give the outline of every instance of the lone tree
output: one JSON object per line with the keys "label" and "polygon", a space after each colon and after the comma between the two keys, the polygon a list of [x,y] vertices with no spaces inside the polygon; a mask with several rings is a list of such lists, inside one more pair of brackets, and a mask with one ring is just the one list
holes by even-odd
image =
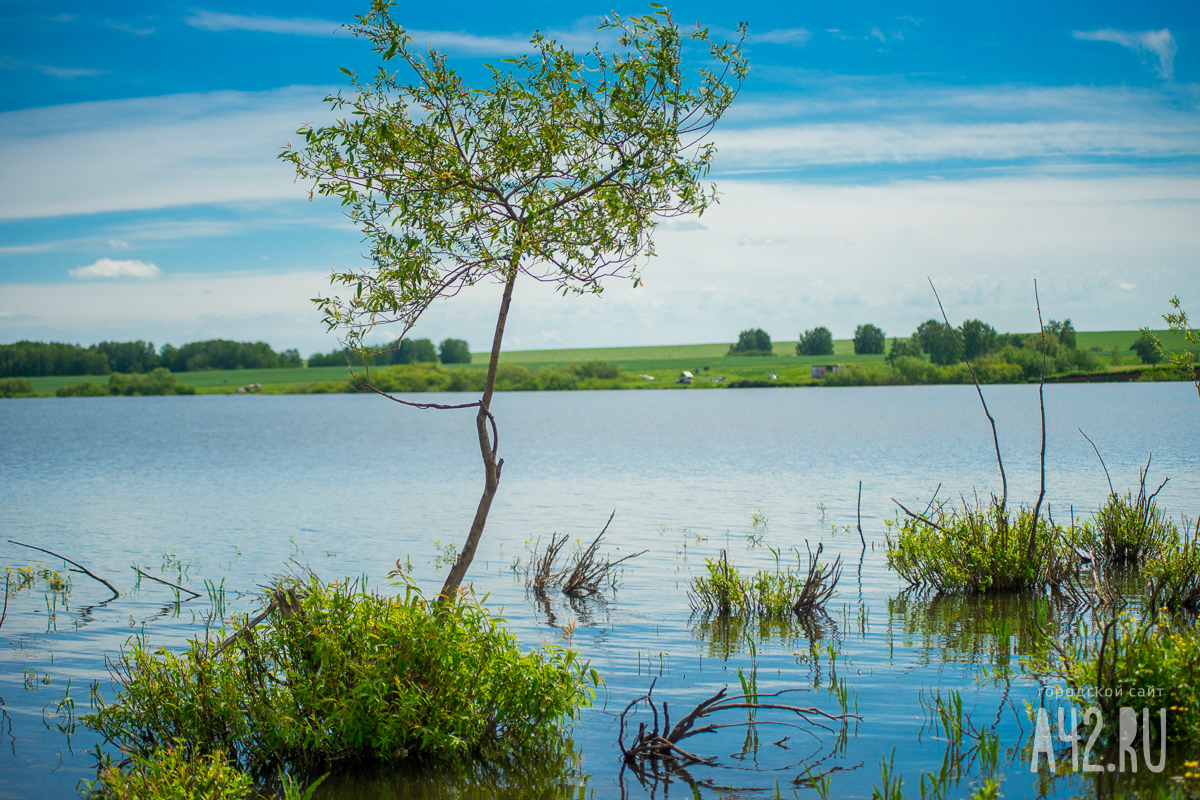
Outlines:
{"label": "lone tree", "polygon": [[801,333],[796,349],[796,355],[832,355],[834,351],[832,336],[828,328],[821,326]]}
{"label": "lone tree", "polygon": [[853,339],[854,353],[859,354],[883,354],[886,343],[886,337],[884,331],[873,324],[868,323],[857,326]]}
{"label": "lone tree", "polygon": [[773,354],[773,346],[769,335],[762,328],[748,329],[740,331],[738,341],[731,346],[727,355],[744,356],[768,356]]}
{"label": "lone tree", "polygon": [[[476,426],[485,476],[484,489],[467,538],[441,589],[440,602],[452,601],[476,552],[501,475],[503,460],[497,457],[498,430],[490,408],[509,305],[519,277],[552,283],[564,293],[600,293],[603,279],[620,275],[639,283],[639,265],[655,252],[652,235],[659,218],[702,213],[716,198],[715,185],[704,185],[716,148],[703,140],[732,103],[749,70],[739,44],[714,40],[706,29],[681,30],[665,8],[644,16],[605,18],[599,28],[617,34],[615,53],[596,47],[581,56],[535,32],[531,53],[503,61],[503,68],[491,67],[488,85],[472,90],[437,51],[417,52],[408,33],[390,17],[392,3],[378,0],[348,29],[369,42],[385,63],[369,81],[343,68],[355,86],[353,97],[328,96],[334,111],[351,113],[328,127],[302,127],[303,148],[285,147],[281,154],[320,195],[338,198],[369,244],[369,265],[333,273],[330,283],[346,292],[315,298],[329,329],[342,331],[346,345],[366,353],[364,339],[377,325],[396,324],[404,336],[430,304],[486,280],[501,285],[499,307],[483,393],[478,402],[442,408],[477,407]],[[690,76],[683,66],[685,50],[700,50],[707,61]],[[395,399],[413,407],[436,407]]]}

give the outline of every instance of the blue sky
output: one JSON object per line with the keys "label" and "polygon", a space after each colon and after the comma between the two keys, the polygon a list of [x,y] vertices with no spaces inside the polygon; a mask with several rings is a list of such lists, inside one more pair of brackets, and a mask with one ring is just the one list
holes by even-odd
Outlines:
{"label": "blue sky", "polygon": [[[1071,317],[1081,330],[1155,326],[1172,293],[1200,309],[1200,9],[1189,3],[964,4],[957,3],[691,3],[673,6],[679,20],[725,30],[749,22],[752,77],[716,137],[722,203],[703,217],[661,226],[658,255],[639,290],[618,282],[599,298],[561,298],[537,285],[518,286],[507,341],[512,348],[731,341],[742,328],[761,325],[780,341],[821,323],[843,337],[865,321],[901,336],[937,312],[925,278],[934,278],[953,318],[980,317],[1007,331],[1035,329],[1031,281],[1037,277],[1047,317]],[[329,118],[320,98],[344,84],[337,67],[370,67],[371,52],[337,27],[365,9],[360,3],[67,3],[5,4],[0,18],[0,342],[26,338],[77,341],[142,338],[161,343],[216,337],[259,339],[308,352],[333,347],[308,299],[324,289],[329,268],[358,264],[364,247],[333,202],[312,201],[274,156],[301,123]],[[400,4],[393,13],[419,40],[445,50],[468,77],[481,76],[481,64],[520,51],[535,28],[581,48],[596,40],[595,20],[611,6],[579,2],[518,4]],[[497,291],[488,285],[429,310],[417,335],[466,337],[478,350],[489,340]]]}

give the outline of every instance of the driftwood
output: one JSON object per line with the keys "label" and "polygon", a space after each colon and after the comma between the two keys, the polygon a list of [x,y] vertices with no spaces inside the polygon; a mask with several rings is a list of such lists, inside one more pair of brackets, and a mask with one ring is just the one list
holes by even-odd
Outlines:
{"label": "driftwood", "polygon": [[193,598],[201,596],[199,593],[176,584],[167,581],[149,574],[143,571],[135,565],[131,568],[140,575],[183,592],[190,594]]}
{"label": "driftwood", "polygon": [[[745,722],[696,724],[713,715],[732,710],[777,710],[791,712],[808,725],[832,732],[832,728],[820,721],[843,722],[848,719],[862,720],[860,716],[853,714],[832,715],[813,707],[807,708],[775,702],[760,702],[760,698],[774,698],[786,693],[804,690],[790,689],[777,692],[727,697],[727,687],[702,702],[672,727],[667,702],[662,702],[661,727],[658,708],[652,697],[654,681],[646,694],[630,702],[622,712],[619,719],[618,745],[625,764],[640,774],[647,765],[660,762],[672,769],[693,764],[716,764],[716,758],[699,756],[681,747],[679,743],[695,735],[714,732],[721,729],[751,725],[770,724],[806,730],[796,723],[773,720],[752,720]],[[625,741],[626,729],[633,730],[629,717],[642,703],[652,712],[652,725],[640,722],[636,734],[628,745]]]}
{"label": "driftwood", "polygon": [[113,599],[120,598],[120,593],[113,585],[76,562],[50,550],[9,539],[9,543],[43,552],[61,559],[65,562],[72,565],[77,568],[71,571],[83,573],[101,583],[105,585],[113,594]]}

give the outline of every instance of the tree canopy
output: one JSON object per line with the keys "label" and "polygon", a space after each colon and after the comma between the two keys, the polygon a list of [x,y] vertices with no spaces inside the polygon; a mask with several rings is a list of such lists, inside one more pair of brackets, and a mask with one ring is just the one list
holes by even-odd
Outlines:
{"label": "tree canopy", "polygon": [[854,353],[859,354],[883,354],[886,342],[886,336],[883,330],[872,324],[868,323],[857,326],[853,339]]}
{"label": "tree canopy", "polygon": [[446,364],[467,364],[471,363],[471,354],[468,343],[461,339],[447,338],[440,343],[438,352],[441,363]]}
{"label": "tree canopy", "polygon": [[832,335],[828,328],[819,326],[801,334],[796,349],[797,355],[832,355],[834,351]]}
{"label": "tree canopy", "polygon": [[731,346],[728,355],[747,356],[765,356],[773,354],[773,347],[770,336],[761,328],[744,330],[739,333],[738,341]]}

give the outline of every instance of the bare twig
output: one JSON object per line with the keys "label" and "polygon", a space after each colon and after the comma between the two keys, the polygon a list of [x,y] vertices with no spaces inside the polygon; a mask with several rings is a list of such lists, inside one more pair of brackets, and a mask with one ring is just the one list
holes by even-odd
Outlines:
{"label": "bare twig", "polygon": [[1044,326],[1040,309],[1040,300],[1037,289],[1037,283],[1034,279],[1035,301],[1037,308],[1041,346],[1043,358],[1039,386],[1039,399],[1041,426],[1040,466],[1040,486],[1038,498],[1033,511],[1032,528],[1028,549],[1028,557],[1032,559],[1036,545],[1036,537],[1041,505],[1045,495],[1045,466],[1046,444],[1046,428],[1044,398],[1044,388],[1046,364],[1046,350]]}
{"label": "bare twig", "polygon": [[6,584],[4,598],[3,610],[0,614],[0,626],[1,628],[6,617],[9,591],[10,585],[10,578],[6,573]]}
{"label": "bare twig", "polygon": [[1115,496],[1116,494],[1108,471],[1105,463],[1095,443],[1081,429],[1077,427],[1077,429],[1093,448],[1103,468],[1109,487],[1111,496]]}
{"label": "bare twig", "polygon": [[149,574],[143,571],[134,564],[131,568],[140,575],[162,584],[187,593],[195,597],[200,597],[199,593],[176,584],[167,581]]}
{"label": "bare twig", "polygon": [[906,508],[905,506],[894,498],[891,498],[896,505],[910,517],[917,520],[925,523],[937,530],[944,532],[946,532],[945,529],[925,516],[920,514],[915,513]]}
{"label": "bare twig", "polygon": [[958,349],[971,374],[978,395],[992,430],[995,450],[1002,482],[1002,495],[1000,505],[1001,513],[1006,508],[1007,492],[1007,482],[1002,460],[995,421],[987,406],[971,362],[967,359],[953,327],[949,324],[947,316],[941,301],[931,280],[927,278],[934,293],[945,322]]}
{"label": "bare twig", "polygon": [[857,517],[857,529],[860,535],[860,539],[862,543],[862,550],[866,549],[865,539],[861,525],[861,506],[862,482],[860,479],[858,490]]}
{"label": "bare twig", "polygon": [[120,598],[120,593],[113,585],[76,562],[50,550],[9,539],[9,543],[43,552],[61,559],[65,562],[77,567],[76,571],[83,573],[103,584],[113,593],[113,599]]}

